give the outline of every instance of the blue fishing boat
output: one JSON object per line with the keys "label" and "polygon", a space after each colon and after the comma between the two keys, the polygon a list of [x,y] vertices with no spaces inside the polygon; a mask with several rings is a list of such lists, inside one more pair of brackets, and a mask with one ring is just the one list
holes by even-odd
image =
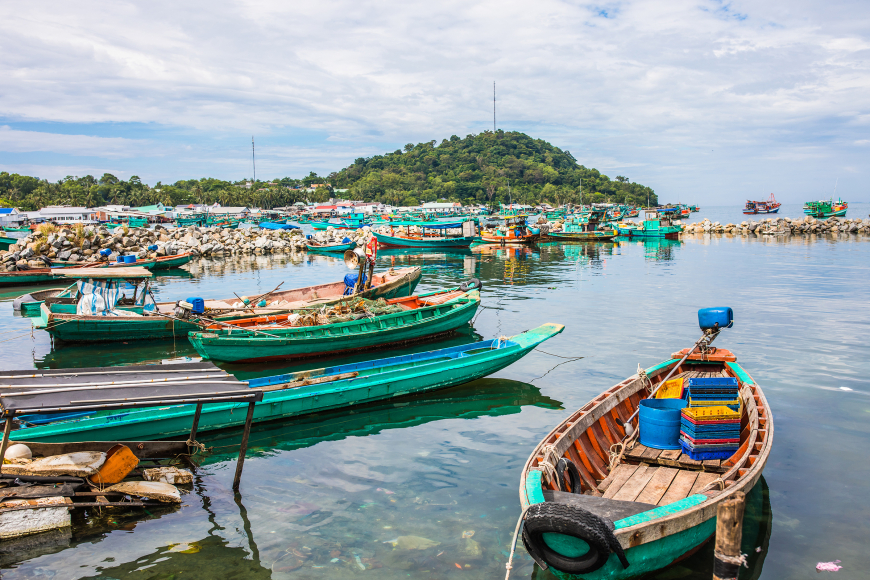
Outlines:
{"label": "blue fishing boat", "polygon": [[681,219],[681,207],[669,207],[667,208],[653,208],[644,210],[645,214],[643,222],[639,224],[631,222],[620,223],[617,227],[619,236],[677,239],[683,230],[683,226],[677,222]]}
{"label": "blue fishing boat", "polygon": [[[247,387],[265,391],[263,400],[255,405],[254,421],[264,421],[292,417],[338,408],[344,409],[365,403],[456,386],[494,373],[519,360],[541,343],[562,332],[564,326],[557,324],[546,324],[509,338],[505,337],[426,352],[248,380]],[[21,441],[60,442],[106,440],[151,440],[189,433],[196,405],[177,405],[156,409],[122,411],[102,411],[88,417],[23,428],[12,432],[11,439]],[[214,404],[203,406],[198,426],[199,432],[243,425],[246,413],[232,412],[237,404]]]}
{"label": "blue fishing boat", "polygon": [[320,253],[336,253],[334,252],[342,253],[348,250],[353,250],[356,246],[356,242],[351,241],[347,238],[345,238],[346,242],[344,241],[337,243],[319,243],[312,240],[306,240],[306,246],[309,252]]}
{"label": "blue fishing boat", "polygon": [[285,223],[273,222],[261,222],[257,225],[262,229],[273,230],[287,230],[300,229],[300,227],[295,225]]}

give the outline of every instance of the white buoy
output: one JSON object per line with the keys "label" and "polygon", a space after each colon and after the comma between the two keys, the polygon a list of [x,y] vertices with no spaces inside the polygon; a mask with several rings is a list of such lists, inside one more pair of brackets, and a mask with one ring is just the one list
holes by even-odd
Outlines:
{"label": "white buoy", "polygon": [[4,459],[32,459],[32,453],[29,447],[23,444],[13,444],[7,448]]}

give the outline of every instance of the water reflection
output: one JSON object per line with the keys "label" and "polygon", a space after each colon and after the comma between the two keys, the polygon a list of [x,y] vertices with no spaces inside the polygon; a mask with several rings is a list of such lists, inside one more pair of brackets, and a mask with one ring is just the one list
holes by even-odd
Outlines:
{"label": "water reflection", "polygon": [[[326,441],[336,441],[355,436],[373,435],[385,430],[406,428],[444,419],[472,419],[483,416],[502,416],[516,414],[526,405],[549,409],[562,409],[562,403],[541,393],[539,387],[513,380],[484,378],[452,388],[402,397],[398,399],[372,403],[351,409],[312,414],[296,418],[256,424],[252,426],[248,454],[305,448]],[[208,464],[231,460],[236,456],[241,429],[230,429],[225,431],[204,433],[197,438],[209,447],[214,447],[215,451],[203,464]]]}

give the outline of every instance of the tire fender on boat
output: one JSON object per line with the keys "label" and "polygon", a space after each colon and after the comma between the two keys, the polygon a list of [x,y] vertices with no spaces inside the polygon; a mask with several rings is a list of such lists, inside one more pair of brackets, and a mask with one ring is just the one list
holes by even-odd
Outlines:
{"label": "tire fender on boat", "polygon": [[[595,571],[605,565],[611,553],[615,551],[624,569],[629,566],[623,550],[614,534],[613,522],[582,509],[570,505],[551,502],[546,502],[529,506],[524,521],[522,539],[527,551],[542,567],[549,566],[568,574],[585,574]],[[553,542],[555,533],[575,539],[565,539],[566,552],[577,551],[580,546],[572,546],[578,539],[588,547],[587,552],[574,555],[566,555],[555,551],[544,539],[544,534],[549,534],[548,541]]]}
{"label": "tire fender on boat", "polygon": [[482,289],[482,285],[479,279],[476,278],[472,278],[467,281],[462,282],[459,287],[461,291],[465,292],[471,290],[476,290],[480,291]]}
{"label": "tire fender on boat", "polygon": [[[570,460],[563,457],[559,461],[556,467],[556,471],[559,475],[559,482],[561,491],[574,493],[578,494],[582,493],[581,488],[581,482],[579,472],[575,464]],[[567,469],[570,488],[570,490],[566,488],[564,474]]]}

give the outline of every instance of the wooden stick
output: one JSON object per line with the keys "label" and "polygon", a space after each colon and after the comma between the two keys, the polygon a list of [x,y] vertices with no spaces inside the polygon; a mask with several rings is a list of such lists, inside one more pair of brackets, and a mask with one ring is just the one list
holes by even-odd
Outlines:
{"label": "wooden stick", "polygon": [[193,421],[191,432],[189,437],[189,441],[195,442],[198,428],[198,424],[200,419],[202,408],[202,403],[198,403],[196,409]]}
{"label": "wooden stick", "polygon": [[241,444],[232,489],[238,491],[246,453],[253,415],[255,407],[255,402],[251,401],[249,404],[244,431]]}
{"label": "wooden stick", "polygon": [[745,504],[745,493],[736,491],[732,497],[721,502],[717,509],[717,517],[713,576],[713,580],[737,580],[740,567],[745,557],[741,555],[742,526]]}
{"label": "wooden stick", "polygon": [[9,441],[9,435],[11,431],[13,418],[10,414],[10,416],[6,418],[2,442],[2,445],[0,445],[0,466],[2,466]]}

